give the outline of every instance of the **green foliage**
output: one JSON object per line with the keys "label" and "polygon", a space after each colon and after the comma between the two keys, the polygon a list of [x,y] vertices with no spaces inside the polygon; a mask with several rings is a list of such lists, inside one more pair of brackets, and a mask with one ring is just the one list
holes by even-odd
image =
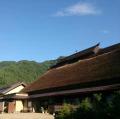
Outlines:
{"label": "green foliage", "polygon": [[82,101],[80,105],[80,109],[81,108],[87,111],[88,110],[92,108],[91,101],[90,103],[90,98],[86,98],[83,100]]}
{"label": "green foliage", "polygon": [[120,91],[116,92],[112,97],[111,95],[111,100],[109,102],[109,106],[108,107],[110,108],[107,108],[107,112],[109,117],[112,119],[120,119]]}
{"label": "green foliage", "polygon": [[12,61],[8,61],[0,62],[0,86],[8,85],[9,84],[20,81],[25,81],[23,82],[29,83],[35,80],[49,69],[50,66],[56,63],[56,61],[55,60],[47,61],[40,63],[38,63],[34,61],[30,61],[22,60],[23,61],[16,62]]}
{"label": "green foliage", "polygon": [[97,102],[101,101],[102,97],[102,96],[101,92],[100,94],[93,94],[94,98],[94,100],[99,101]]}
{"label": "green foliage", "polygon": [[84,119],[89,119],[90,117],[93,118],[92,106],[91,99],[87,97],[81,101],[80,105],[77,110],[76,109],[73,113],[73,119],[81,119],[79,118]]}
{"label": "green foliage", "polygon": [[72,105],[68,104],[65,103],[60,111],[58,115],[60,115],[55,118],[57,119],[67,119],[71,118],[71,115],[73,111]]}
{"label": "green foliage", "polygon": [[72,110],[70,111],[65,111],[63,110],[59,113],[58,114],[56,119],[120,119],[120,92],[119,92],[112,94],[108,96],[107,96],[100,94],[94,94],[92,98],[91,99],[89,98],[85,98],[85,99],[81,101],[79,108],[78,108],[75,110],[68,109],[68,108],[72,108],[67,106],[67,109],[65,110]]}

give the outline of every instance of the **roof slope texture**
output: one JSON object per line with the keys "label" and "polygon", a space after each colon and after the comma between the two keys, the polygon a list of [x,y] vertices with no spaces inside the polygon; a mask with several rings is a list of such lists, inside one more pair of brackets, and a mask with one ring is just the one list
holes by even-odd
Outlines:
{"label": "roof slope texture", "polygon": [[96,45],[91,47],[76,53],[66,57],[62,58],[63,59],[58,60],[57,64],[54,65],[50,68],[56,68],[60,66],[64,66],[62,65],[73,63],[79,60],[80,58],[81,60],[84,59],[89,58],[95,56],[93,55],[97,54],[100,49],[99,47],[99,43]]}
{"label": "roof slope texture", "polygon": [[13,84],[0,88],[0,94],[4,94],[3,95],[8,92],[12,90],[21,85],[25,86],[24,87],[28,85],[23,82],[18,82]]}
{"label": "roof slope texture", "polygon": [[23,82],[18,82],[13,84],[12,84],[5,87],[0,88],[0,101],[12,99],[23,99],[27,98],[27,94],[21,94],[20,92],[22,89],[23,88],[27,86],[28,85]]}
{"label": "roof slope texture", "polygon": [[[86,87],[88,91],[90,87],[92,92],[93,88],[95,90],[99,90],[97,89],[103,90],[103,88],[106,89],[113,86],[114,87],[120,88],[120,47],[119,47],[114,50],[101,54],[92,58],[84,59],[85,60],[80,60],[77,62],[71,64],[67,64],[63,66],[51,69],[36,81],[31,84],[25,88],[24,88],[23,92],[32,93],[39,91],[39,93],[43,94],[43,96],[46,96],[42,93],[48,93],[58,91],[60,91],[70,90],[74,92],[73,89],[82,89],[83,92]],[[104,86],[100,88],[99,87],[99,86]],[[104,87],[107,86],[109,87]]]}

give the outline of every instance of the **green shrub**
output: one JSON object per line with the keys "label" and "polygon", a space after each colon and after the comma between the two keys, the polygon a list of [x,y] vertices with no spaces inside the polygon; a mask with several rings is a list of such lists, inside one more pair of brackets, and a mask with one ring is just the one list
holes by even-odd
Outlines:
{"label": "green shrub", "polygon": [[108,116],[112,119],[120,119],[120,92],[115,92],[117,93],[113,94],[109,103],[109,107],[107,108],[108,114]]}
{"label": "green shrub", "polygon": [[85,99],[81,101],[80,106],[75,110],[73,110],[72,105],[66,104],[64,105],[62,110],[58,113],[58,115],[56,119],[120,119],[120,92],[116,92],[118,93],[115,93],[109,96],[105,96],[104,94],[104,96],[101,94],[95,94],[94,93],[93,98],[89,99],[91,98],[85,98]]}
{"label": "green shrub", "polygon": [[91,101],[90,103],[90,98],[86,98],[83,100],[82,101],[80,104],[80,108],[86,110],[87,111],[92,108]]}
{"label": "green shrub", "polygon": [[60,111],[56,117],[56,119],[71,119],[71,116],[73,112],[73,108],[72,105],[68,104],[65,103]]}

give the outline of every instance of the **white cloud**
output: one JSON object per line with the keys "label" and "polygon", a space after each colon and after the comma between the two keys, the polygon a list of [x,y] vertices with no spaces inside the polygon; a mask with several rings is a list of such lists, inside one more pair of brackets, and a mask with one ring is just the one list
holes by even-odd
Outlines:
{"label": "white cloud", "polygon": [[75,16],[90,15],[95,15],[100,13],[101,11],[96,8],[93,4],[87,3],[79,3],[81,2],[77,3],[73,5],[63,9],[62,10],[55,13],[55,16]]}
{"label": "white cloud", "polygon": [[107,30],[103,30],[102,33],[105,34],[109,34],[109,31]]}

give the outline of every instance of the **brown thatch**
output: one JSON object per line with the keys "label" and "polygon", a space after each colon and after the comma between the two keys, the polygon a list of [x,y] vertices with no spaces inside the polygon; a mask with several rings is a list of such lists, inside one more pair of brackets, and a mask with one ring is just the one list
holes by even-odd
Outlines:
{"label": "brown thatch", "polygon": [[98,53],[96,54],[99,55],[105,53],[110,52],[114,50],[120,49],[120,43],[116,44],[115,44],[111,46],[104,48],[100,49]]}
{"label": "brown thatch", "polygon": [[62,66],[63,67],[54,68],[50,70],[41,77],[39,79],[28,86],[22,91],[27,92],[29,92],[41,90],[50,89],[54,88],[67,86],[71,85],[75,85],[78,84],[91,82],[98,81],[105,79],[105,80],[109,81],[109,79],[111,79],[115,80],[119,78],[120,78],[120,48],[118,48],[114,50],[109,52],[104,53],[95,57],[83,60],[78,61],[78,62]]}
{"label": "brown thatch", "polygon": [[80,58],[81,60],[84,59],[92,57],[100,50],[99,45],[99,44],[96,45],[81,51],[73,54],[69,56],[63,58],[59,60],[58,60],[57,64],[54,65],[50,68],[56,68],[60,66],[64,66],[62,65],[73,63],[79,60]]}
{"label": "brown thatch", "polygon": [[109,52],[116,49],[120,48],[120,43],[104,48],[100,48],[99,46],[99,42],[98,44],[94,46],[89,48],[76,53],[71,55],[58,60],[56,64],[50,67],[52,68],[50,69],[55,68],[62,66],[66,64],[70,64],[78,61],[79,60],[87,59],[93,57],[94,57],[101,54]]}

